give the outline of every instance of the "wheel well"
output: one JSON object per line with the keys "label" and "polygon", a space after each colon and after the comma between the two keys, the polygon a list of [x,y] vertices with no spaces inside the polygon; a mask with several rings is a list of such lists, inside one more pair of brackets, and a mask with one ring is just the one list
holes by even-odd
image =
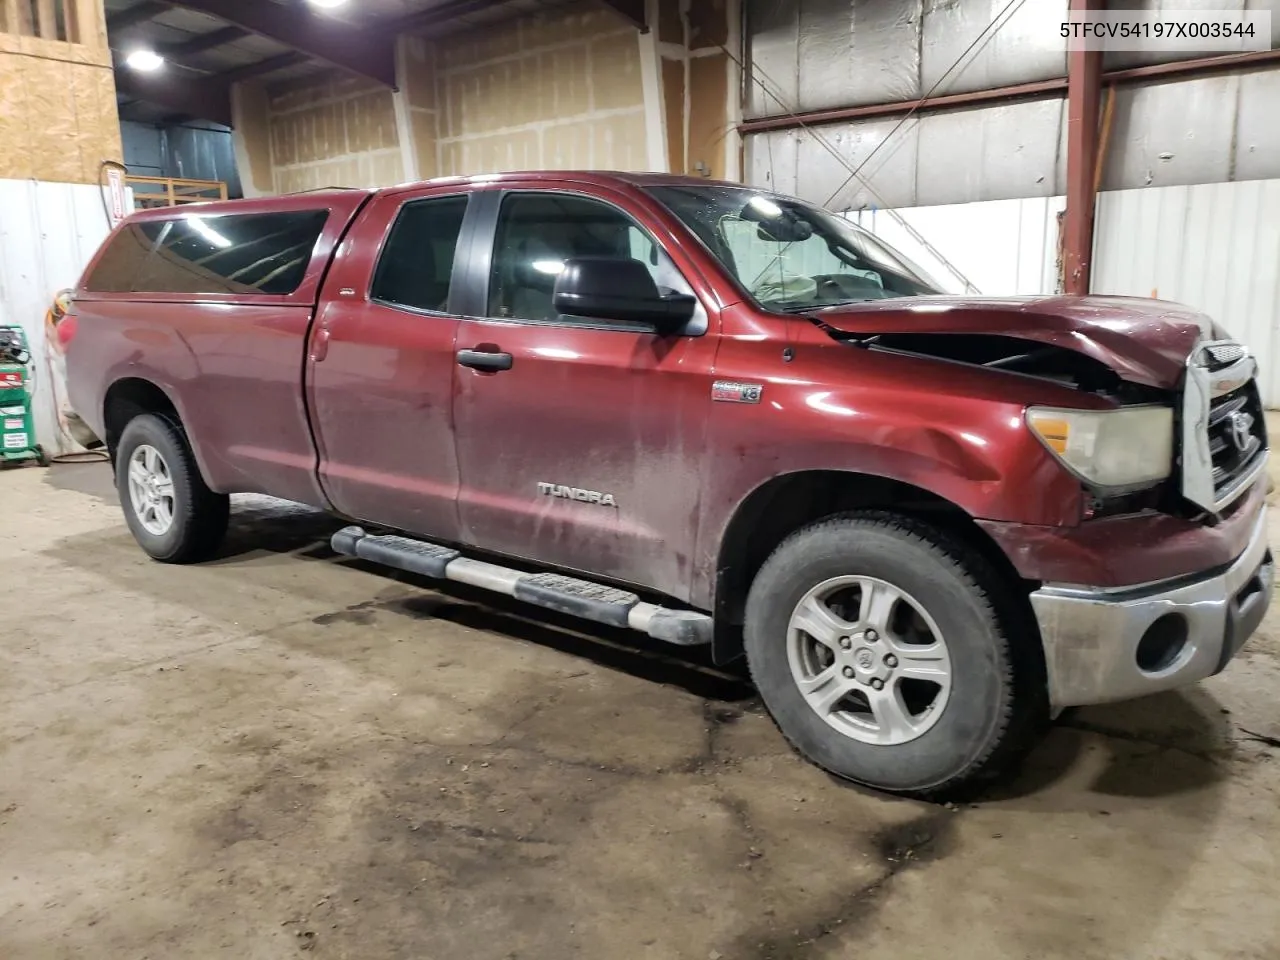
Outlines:
{"label": "wheel well", "polygon": [[165,413],[178,420],[176,408],[166,393],[152,382],[138,378],[125,378],[114,383],[108,390],[104,403],[104,419],[105,437],[103,438],[113,462],[120,437],[128,423],[139,415],[150,413]]}
{"label": "wheel well", "polygon": [[715,658],[718,663],[732,659],[741,653],[741,631],[747,594],[757,573],[779,544],[794,531],[822,519],[852,510],[878,508],[918,518],[976,548],[1009,583],[1018,584],[1022,580],[1000,547],[959,506],[922,488],[882,477],[839,471],[809,471],[779,476],[753,491],[736,511],[721,542],[717,570],[715,605],[717,626]]}

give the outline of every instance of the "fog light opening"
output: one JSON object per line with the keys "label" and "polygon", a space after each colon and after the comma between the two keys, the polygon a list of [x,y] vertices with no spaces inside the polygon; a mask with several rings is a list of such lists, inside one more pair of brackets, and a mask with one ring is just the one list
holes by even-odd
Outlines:
{"label": "fog light opening", "polygon": [[1188,623],[1183,615],[1170,612],[1160,617],[1151,624],[1144,633],[1137,647],[1136,660],[1138,668],[1144,673],[1153,674],[1166,670],[1176,662],[1186,647],[1188,639]]}

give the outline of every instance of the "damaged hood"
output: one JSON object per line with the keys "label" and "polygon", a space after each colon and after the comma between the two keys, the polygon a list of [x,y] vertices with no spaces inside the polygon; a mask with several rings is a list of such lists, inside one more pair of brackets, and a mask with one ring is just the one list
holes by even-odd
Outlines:
{"label": "damaged hood", "polygon": [[1010,337],[1071,350],[1105,364],[1124,380],[1164,389],[1174,389],[1180,384],[1188,356],[1200,340],[1228,339],[1226,334],[1207,316],[1177,304],[1141,298],[1090,296],[990,298],[932,296],[868,302],[816,310],[809,314],[840,333],[858,336],[886,336],[909,334],[960,334]]}

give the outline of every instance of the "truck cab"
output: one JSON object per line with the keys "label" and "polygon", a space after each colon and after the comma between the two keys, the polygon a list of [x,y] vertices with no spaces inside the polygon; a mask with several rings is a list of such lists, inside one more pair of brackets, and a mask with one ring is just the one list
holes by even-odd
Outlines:
{"label": "truck cab", "polygon": [[448,179],[375,191],[333,191],[136,214],[107,240],[77,290],[68,366],[73,405],[111,450],[126,522],[156,560],[190,563],[217,550],[232,493],[264,493],[325,509],[345,522],[334,549],[441,579],[464,581],[676,643],[710,643],[720,660],[745,655],[763,700],[789,741],[826,770],[885,790],[929,794],[950,792],[1008,769],[1056,710],[1190,684],[1223,668],[1260,621],[1271,596],[1272,565],[1264,534],[1266,433],[1250,355],[1207,318],[1173,304],[1124,298],[968,298],[944,296],[921,269],[871,235],[817,206],[740,185],[660,175],[553,172]]}

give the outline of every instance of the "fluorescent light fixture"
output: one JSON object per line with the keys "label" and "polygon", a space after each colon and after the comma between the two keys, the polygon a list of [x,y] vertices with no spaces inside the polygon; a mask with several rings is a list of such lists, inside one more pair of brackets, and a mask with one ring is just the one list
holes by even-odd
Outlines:
{"label": "fluorescent light fixture", "polygon": [[546,275],[553,276],[557,276],[564,271],[564,265],[563,261],[553,260],[538,260],[532,262],[531,266],[537,271]]}
{"label": "fluorescent light fixture", "polygon": [[309,0],[310,4],[318,8],[327,9],[333,9],[344,5],[348,0]]}
{"label": "fluorescent light fixture", "polygon": [[227,238],[217,231],[202,219],[195,217],[189,217],[187,221],[195,231],[199,233],[207,240],[215,246],[222,249],[232,247],[232,241]]}
{"label": "fluorescent light fixture", "polygon": [[126,65],[133,69],[144,72],[152,72],[161,68],[165,62],[164,58],[153,50],[147,49],[135,49],[128,54],[125,61]]}

